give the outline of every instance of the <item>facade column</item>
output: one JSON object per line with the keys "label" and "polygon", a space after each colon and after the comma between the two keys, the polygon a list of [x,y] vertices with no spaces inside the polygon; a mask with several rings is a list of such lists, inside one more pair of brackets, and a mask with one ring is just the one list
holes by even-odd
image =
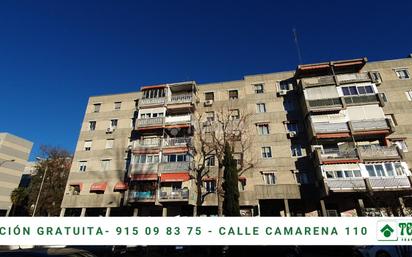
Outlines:
{"label": "facade column", "polygon": [[8,208],[5,215],[7,217],[10,215],[11,209],[12,208]]}
{"label": "facade column", "polygon": [[357,200],[358,206],[358,216],[364,216],[364,215],[363,211],[365,207],[364,204],[363,199],[359,199]]}
{"label": "facade column", "polygon": [[86,208],[82,208],[81,212],[80,217],[84,217],[86,213]]}
{"label": "facade column", "polygon": [[286,217],[290,217],[291,216],[289,206],[288,199],[284,199],[284,209],[285,215]]}
{"label": "facade column", "polygon": [[400,208],[400,216],[404,217],[405,215],[405,211],[406,209],[403,198],[401,197],[398,198],[400,207],[399,210]]}
{"label": "facade column", "polygon": [[163,217],[167,217],[167,207],[163,207],[162,211],[162,215]]}
{"label": "facade column", "polygon": [[138,208],[134,208],[133,211],[133,217],[137,217],[139,213],[139,209]]}
{"label": "facade column", "polygon": [[59,216],[62,217],[64,217],[66,209],[67,208],[61,208],[61,211]]}
{"label": "facade column", "polygon": [[322,216],[326,217],[327,215],[327,213],[325,203],[323,199],[320,200],[321,212]]}
{"label": "facade column", "polygon": [[258,211],[257,216],[261,216],[260,202],[258,199],[257,208],[257,213]]}
{"label": "facade column", "polygon": [[110,217],[111,209],[111,207],[107,207],[106,210],[105,217]]}

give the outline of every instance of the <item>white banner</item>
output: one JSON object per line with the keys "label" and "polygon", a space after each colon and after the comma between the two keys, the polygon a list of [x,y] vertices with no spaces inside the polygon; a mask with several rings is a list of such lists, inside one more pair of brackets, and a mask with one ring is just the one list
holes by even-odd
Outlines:
{"label": "white banner", "polygon": [[5,217],[0,219],[0,245],[410,245],[412,241],[412,218],[398,218],[352,217],[348,218],[340,217],[210,217],[66,217]]}

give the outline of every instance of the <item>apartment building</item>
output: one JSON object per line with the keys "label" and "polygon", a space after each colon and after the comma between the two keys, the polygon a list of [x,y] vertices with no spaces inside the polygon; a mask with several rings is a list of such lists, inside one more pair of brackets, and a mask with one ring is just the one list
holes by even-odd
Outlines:
{"label": "apartment building", "polygon": [[[412,116],[409,111],[412,106],[412,57],[402,59],[370,62],[365,58],[304,65],[299,65],[295,71],[245,76],[242,80],[198,85],[194,81],[141,87],[140,92],[90,98],[83,123],[62,207],[62,215],[181,216],[192,216],[198,195],[194,171],[200,164],[196,162],[199,126],[206,129],[222,110],[230,110],[230,119],[235,121],[243,115],[248,115],[247,123],[251,145],[243,152],[235,147],[235,158],[251,160],[252,165],[239,175],[240,204],[242,216],[346,216],[407,215],[411,206],[411,173],[412,157],[408,149],[412,132]],[[202,178],[201,189],[202,205],[197,207],[197,215],[217,215],[217,162],[212,152],[206,161],[207,174]]]}
{"label": "apartment building", "polygon": [[16,136],[9,133],[0,133],[0,216],[8,216],[12,207],[12,203],[10,197],[13,190],[18,187],[22,176],[23,171],[27,165],[27,161],[33,145],[33,143],[25,139]]}

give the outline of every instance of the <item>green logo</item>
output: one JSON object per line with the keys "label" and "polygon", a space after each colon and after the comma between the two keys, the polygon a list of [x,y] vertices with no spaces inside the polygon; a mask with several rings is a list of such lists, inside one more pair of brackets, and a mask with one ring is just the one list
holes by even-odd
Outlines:
{"label": "green logo", "polygon": [[384,237],[389,238],[394,231],[394,229],[390,226],[387,224],[383,227],[382,228],[381,230],[380,230]]}

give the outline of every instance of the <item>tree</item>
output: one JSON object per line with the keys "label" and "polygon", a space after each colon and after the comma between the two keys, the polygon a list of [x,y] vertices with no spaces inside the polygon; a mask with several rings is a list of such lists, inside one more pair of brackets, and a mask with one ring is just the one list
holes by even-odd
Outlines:
{"label": "tree", "polygon": [[57,216],[60,212],[60,207],[65,189],[70,169],[72,158],[69,152],[61,148],[45,146],[41,146],[41,152],[42,160],[37,163],[36,168],[37,173],[33,176],[30,184],[28,188],[29,197],[28,202],[32,213],[33,212],[43,179],[44,174],[45,175],[44,182],[40,193],[39,200],[37,204],[35,216]]}
{"label": "tree", "polygon": [[[206,117],[203,112],[195,117],[195,140],[194,162],[193,171],[195,174],[197,189],[197,202],[195,208],[195,214],[198,207],[202,205],[205,196],[202,192],[202,180],[204,176],[212,175],[216,175],[217,179],[216,184],[216,189],[218,205],[218,215],[223,216],[223,205],[224,191],[222,187],[223,179],[223,171],[224,167],[223,162],[226,143],[228,143],[238,157],[237,173],[241,175],[246,171],[253,168],[256,158],[250,150],[253,138],[251,131],[250,122],[251,113],[244,110],[236,109],[235,103],[232,99],[228,104],[224,104],[215,112],[213,117]],[[217,163],[217,174],[213,174],[207,165],[208,159],[213,157]]]}
{"label": "tree", "polygon": [[11,194],[11,201],[13,204],[13,211],[12,215],[13,217],[16,213],[16,210],[19,209],[23,214],[27,209],[28,193],[27,189],[22,187],[18,187],[13,190]]}
{"label": "tree", "polygon": [[222,187],[224,192],[223,211],[224,216],[240,216],[239,199],[238,179],[237,162],[233,157],[232,150],[229,144],[230,143],[226,143],[225,147],[223,163],[224,167],[224,181]]}

